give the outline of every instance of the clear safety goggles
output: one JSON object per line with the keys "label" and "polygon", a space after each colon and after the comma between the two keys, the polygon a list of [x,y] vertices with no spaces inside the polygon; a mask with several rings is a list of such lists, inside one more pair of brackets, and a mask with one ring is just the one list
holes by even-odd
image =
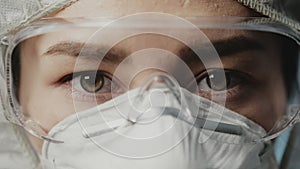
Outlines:
{"label": "clear safety goggles", "polygon": [[[55,124],[69,116],[108,102],[133,89],[140,88],[138,96],[132,99],[133,105],[139,105],[145,94],[153,89],[160,89],[162,93],[171,93],[183,107],[175,116],[188,122],[203,121],[199,128],[221,132],[227,132],[242,136],[244,131],[248,130],[249,126],[240,126],[235,122],[240,119],[231,119],[230,124],[219,123],[211,121],[208,114],[214,114],[209,107],[210,102],[204,103],[196,103],[199,110],[206,109],[207,114],[195,113],[181,93],[180,88],[184,88],[193,94],[201,96],[218,104],[234,111],[262,126],[266,131],[265,135],[249,141],[269,141],[300,120],[298,107],[291,108],[280,100],[286,101],[286,92],[279,92],[280,86],[286,86],[285,69],[298,70],[297,64],[292,60],[299,56],[299,33],[285,26],[260,17],[197,17],[181,18],[165,14],[145,13],[116,19],[108,18],[47,18],[33,23],[25,28],[6,36],[2,41],[8,45],[5,61],[5,71],[7,99],[4,105],[8,105],[5,112],[8,120],[23,127],[32,134],[40,138],[50,141],[63,142],[63,140],[55,140],[46,135]],[[297,67],[283,65],[283,58]],[[218,124],[209,129],[209,124]],[[136,121],[124,116],[132,122]],[[217,114],[221,118],[223,113]]]}

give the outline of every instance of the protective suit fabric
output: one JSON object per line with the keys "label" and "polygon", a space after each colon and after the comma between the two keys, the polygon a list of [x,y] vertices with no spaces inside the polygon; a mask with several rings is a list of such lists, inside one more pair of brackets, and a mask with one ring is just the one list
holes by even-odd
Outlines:
{"label": "protective suit fabric", "polygon": [[[48,135],[58,140],[64,140],[64,143],[60,143],[44,142],[41,156],[42,164],[45,169],[52,169],[75,168],[95,169],[99,167],[115,169],[118,168],[145,168],[184,169],[188,168],[193,169],[221,168],[224,169],[252,169],[256,168],[275,169],[277,168],[271,143],[244,143],[242,137],[233,134],[217,132],[204,129],[197,126],[197,122],[193,125],[168,113],[178,110],[179,106],[174,99],[166,99],[168,103],[159,95],[151,94],[151,108],[137,120],[137,123],[133,124],[128,121],[126,117],[130,118],[130,114],[125,114],[126,110],[133,110],[130,108],[132,98],[128,99],[127,94],[124,94],[110,101],[91,109],[83,111],[68,117],[53,127]],[[258,137],[265,132],[260,126],[240,115],[229,110],[225,109],[224,116],[231,116],[231,118],[244,119],[239,125],[251,124],[257,126],[248,134],[254,137]],[[207,100],[199,96],[193,95],[187,91],[183,91],[184,95],[191,99],[197,99],[201,101]],[[211,109],[218,107],[217,103],[212,103]],[[134,97],[134,90],[128,93]],[[228,122],[225,117],[222,122]],[[194,101],[187,99],[188,103]],[[166,107],[160,107],[163,105],[169,105]]]}
{"label": "protective suit fabric", "polygon": [[[1,0],[0,3],[1,10],[0,11],[0,41],[6,42],[2,39],[2,35],[34,20],[42,17],[56,10],[60,9],[71,2],[73,2],[76,0],[7,0]],[[16,128],[12,125],[5,121],[3,114],[1,112],[0,116],[1,120],[0,121],[0,144],[1,142],[0,151],[0,162],[1,160],[0,168],[20,168],[21,165],[23,169],[24,168],[33,168],[29,161],[28,157],[25,157],[24,154],[35,155],[28,149],[28,144],[24,141],[19,139],[16,135]],[[246,0],[238,0],[238,1],[255,10],[270,17],[287,24],[294,28],[299,30],[299,22],[296,22],[283,14],[284,9],[279,12],[279,8],[272,7],[271,3],[267,3],[274,1]],[[0,44],[0,57],[2,57],[0,60],[1,69],[3,69],[3,65],[2,60],[4,58],[7,46]],[[0,79],[1,83],[4,82],[2,73]],[[293,14],[289,14],[289,16],[293,16]],[[3,89],[1,89],[1,95],[2,93]],[[173,159],[170,161],[177,161]],[[3,87],[2,83],[0,87]],[[27,146],[20,146],[22,145],[27,145]],[[76,160],[72,160],[73,163]]]}
{"label": "protective suit fabric", "polygon": [[[1,10],[0,11],[0,35],[1,35],[22,25],[25,25],[30,22],[34,20],[42,17],[56,10],[57,10],[70,3],[77,0],[16,0],[1,0],[0,3]],[[257,0],[236,0],[239,2],[269,17],[285,23],[298,29],[299,31],[299,23],[298,23],[288,17],[293,17],[298,14],[293,14],[287,13],[290,15],[286,17],[287,11],[294,2],[296,0],[281,1],[283,0],[263,0],[265,1]]]}
{"label": "protective suit fabric", "polygon": [[1,10],[0,11],[0,35],[4,34],[22,25],[25,25],[30,22],[37,19],[42,17],[52,12],[61,8],[74,0],[1,0],[0,3]]}
{"label": "protective suit fabric", "polygon": [[[0,0],[0,9],[0,54],[1,59],[0,60],[1,69],[4,69],[3,62],[7,46],[1,43],[5,43],[5,39],[2,39],[5,34],[27,24],[48,14],[52,12],[60,9],[66,5],[76,0]],[[4,110],[1,104],[0,109],[0,146],[0,168],[10,169],[25,168],[34,168],[38,167],[38,159],[36,159],[36,155],[34,155],[33,150],[28,141],[24,132],[21,128],[14,125],[6,121],[3,112]],[[0,87],[3,88],[4,86],[4,76],[1,72],[0,77],[1,84]],[[3,95],[4,93],[2,88],[0,94]]]}
{"label": "protective suit fabric", "polygon": [[37,157],[33,152],[32,148],[27,140],[22,140],[26,138],[24,138],[24,130],[17,126],[8,122],[4,119],[4,116],[1,112],[0,123],[0,130],[1,128],[0,137],[0,162],[1,160],[0,167],[2,169],[15,169],[24,168],[28,169],[33,168],[38,168],[39,164],[39,161]]}
{"label": "protective suit fabric", "polygon": [[249,8],[253,9],[259,13],[266,16],[275,21],[288,25],[292,28],[299,31],[300,29],[300,25],[299,20],[296,19],[299,15],[299,11],[296,10],[292,10],[292,12],[288,12],[286,11],[291,11],[290,8],[291,8],[290,4],[297,4],[295,0],[289,0],[285,1],[281,0],[236,0]]}
{"label": "protective suit fabric", "polygon": [[[9,32],[17,29],[20,27],[24,26],[33,21],[40,18],[45,16],[50,13],[57,10],[74,1],[75,0],[0,0],[0,6],[1,10],[0,11],[0,57],[1,57],[0,61],[1,69],[4,68],[3,64],[3,60],[7,47],[5,44],[5,39],[3,39],[5,34]],[[4,82],[2,78],[4,77],[1,70],[1,76],[0,78],[1,82]],[[5,86],[1,84],[1,88]],[[2,90],[0,94],[3,94]]]}
{"label": "protective suit fabric", "polygon": [[1,70],[4,67],[2,62],[6,52],[7,46],[2,44],[6,43],[4,36],[8,33],[26,25],[33,21],[43,17],[50,13],[58,10],[76,1],[77,0],[1,0],[0,3],[0,53],[1,61],[0,59]]}

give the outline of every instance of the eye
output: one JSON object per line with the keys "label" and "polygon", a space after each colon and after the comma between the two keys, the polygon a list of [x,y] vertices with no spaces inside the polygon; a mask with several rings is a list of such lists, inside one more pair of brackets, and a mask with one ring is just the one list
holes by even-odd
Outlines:
{"label": "eye", "polygon": [[74,89],[82,92],[91,93],[110,93],[113,88],[112,82],[110,78],[103,72],[87,71],[89,72],[82,72],[74,74],[73,73],[73,78],[71,81],[72,84]]}
{"label": "eye", "polygon": [[209,91],[222,91],[229,90],[237,86],[242,83],[243,83],[246,78],[247,75],[240,72],[235,71],[231,70],[217,69],[210,69],[205,73],[200,75],[198,79],[198,85],[200,90]]}
{"label": "eye", "polygon": [[112,77],[110,73],[99,70],[89,70],[91,71],[74,72],[76,73],[69,74],[61,78],[56,84],[63,87],[62,89],[66,90],[68,95],[75,101],[100,104],[105,102],[109,100],[126,92],[126,90],[120,81],[115,77],[114,77],[112,81]]}
{"label": "eye", "polygon": [[103,88],[105,82],[104,80],[104,76],[101,74],[97,73],[95,74],[85,74],[80,76],[80,84],[83,90],[84,90],[89,93],[95,93],[102,89],[102,86]]}

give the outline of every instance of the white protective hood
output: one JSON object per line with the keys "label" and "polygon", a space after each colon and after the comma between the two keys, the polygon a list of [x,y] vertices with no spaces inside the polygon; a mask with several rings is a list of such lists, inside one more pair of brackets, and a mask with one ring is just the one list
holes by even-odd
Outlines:
{"label": "white protective hood", "polygon": [[[78,0],[0,0],[0,41],[2,41],[3,35],[19,27],[23,26],[52,12],[62,8]],[[33,157],[36,157],[28,144],[24,140],[24,131],[20,128],[7,122],[3,114],[3,109],[0,103],[0,168],[11,169],[17,169],[19,168],[26,169],[38,167],[38,161]],[[272,8],[272,0],[236,0],[247,6],[272,18],[279,17],[276,19],[294,28],[299,30],[299,22],[296,22],[292,19],[287,18],[282,12],[278,12],[278,10]],[[5,83],[3,76],[4,70],[3,61],[4,55],[7,46],[0,44],[0,94],[3,94]],[[291,4],[291,0],[290,1],[286,4]]]}
{"label": "white protective hood", "polygon": [[[26,139],[24,132],[24,130],[19,127],[8,122],[5,118],[3,114],[4,110],[0,102],[0,169],[24,169],[39,168],[39,163],[37,157],[34,153],[31,146]],[[3,41],[2,37],[7,33],[31,22],[32,21],[42,17],[52,12],[60,9],[76,0],[0,0],[0,41]],[[4,76],[3,74],[4,70],[3,61],[5,54],[6,50],[6,46],[0,44],[0,69],[2,69],[0,75],[0,93],[2,96],[5,86]]]}

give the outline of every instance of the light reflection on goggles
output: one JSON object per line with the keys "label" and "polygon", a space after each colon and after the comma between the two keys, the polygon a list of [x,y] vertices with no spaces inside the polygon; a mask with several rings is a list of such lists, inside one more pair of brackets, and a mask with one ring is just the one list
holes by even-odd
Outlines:
{"label": "light reflection on goggles", "polygon": [[[241,77],[240,72],[225,69],[219,57],[223,55],[233,55],[236,49],[241,50],[235,52],[241,52],[249,50],[261,50],[271,36],[285,35],[296,41],[296,45],[299,51],[298,34],[282,26],[271,29],[268,24],[257,22],[250,22],[256,18],[191,18],[189,21],[169,15],[147,13],[122,18],[109,24],[102,18],[97,22],[89,20],[81,23],[57,21],[52,19],[33,24],[17,33],[11,41],[6,59],[7,81],[7,90],[9,97],[9,107],[6,115],[9,120],[24,127],[35,136],[45,139],[55,141],[47,137],[47,132],[32,119],[24,116],[27,112],[19,107],[19,94],[15,87],[14,74],[12,70],[15,66],[11,59],[22,47],[26,40],[37,37],[50,37],[52,43],[59,36],[62,40],[57,44],[53,44],[44,54],[53,57],[60,57],[65,54],[76,56],[73,68],[69,76],[62,77],[60,82],[69,82],[71,78],[73,110],[69,112],[57,112],[59,121],[68,115],[88,109],[110,100],[128,91],[141,86],[153,72],[164,72],[175,78],[178,85],[196,94],[213,87],[217,91],[226,90],[228,86],[228,72],[233,73],[235,77]],[[298,110],[280,118],[273,129],[269,129],[268,134],[261,139],[266,141],[275,137],[285,129],[297,121],[298,117]],[[212,129],[203,125],[204,124],[215,126],[214,130],[238,135],[242,134],[242,128],[221,123],[216,124],[205,118],[198,118],[196,122],[200,128]],[[208,91],[205,96],[221,105],[225,106],[226,100],[226,93],[218,94],[214,91]],[[81,96],[79,90],[89,91],[89,95]],[[262,43],[254,43],[257,37],[261,38]],[[121,49],[121,47],[133,50],[129,52]],[[230,35],[241,35],[230,39]],[[212,81],[216,77],[223,80]],[[197,70],[201,65],[204,70]],[[181,46],[175,50],[173,46]],[[138,41],[140,46],[135,48]],[[175,112],[172,116],[179,115]],[[233,80],[236,84],[239,80]],[[118,60],[117,64],[112,62]],[[199,65],[194,67],[193,63]],[[254,40],[248,37],[255,37]],[[99,96],[98,92],[103,92]],[[128,121],[135,122],[132,119]]]}
{"label": "light reflection on goggles", "polygon": [[[209,120],[208,121],[207,117],[211,111],[204,108],[209,108],[211,103],[207,99],[207,102],[196,102],[192,104],[200,106],[193,107],[191,104],[193,98],[187,99],[183,94],[178,83],[176,86],[176,80],[172,78],[165,74],[160,73],[158,74],[154,74],[150,79],[147,84],[138,90],[138,94],[136,96],[127,98],[132,100],[132,108],[129,110],[127,115],[120,115],[124,118],[121,120],[115,120],[111,122],[107,122],[111,128],[102,130],[97,128],[91,133],[84,133],[84,137],[90,138],[102,135],[124,127],[128,127],[135,124],[147,124],[147,122],[143,122],[143,120],[139,120],[145,118],[147,112],[149,113],[150,109],[152,110],[157,109],[159,116],[171,116],[178,119],[186,122],[192,126],[201,129],[236,135],[241,136],[243,135],[242,127],[235,125]],[[155,91],[164,93],[161,95],[171,95],[169,99],[173,99],[178,105],[169,104],[155,105],[155,101],[151,100],[151,92],[155,92]],[[203,111],[207,113],[198,115],[198,111]],[[120,109],[118,110],[124,112],[124,109]],[[153,118],[153,116],[150,116],[149,119]],[[218,120],[221,120],[221,115]],[[80,120],[80,113],[78,116]],[[221,114],[223,113],[217,112]]]}

